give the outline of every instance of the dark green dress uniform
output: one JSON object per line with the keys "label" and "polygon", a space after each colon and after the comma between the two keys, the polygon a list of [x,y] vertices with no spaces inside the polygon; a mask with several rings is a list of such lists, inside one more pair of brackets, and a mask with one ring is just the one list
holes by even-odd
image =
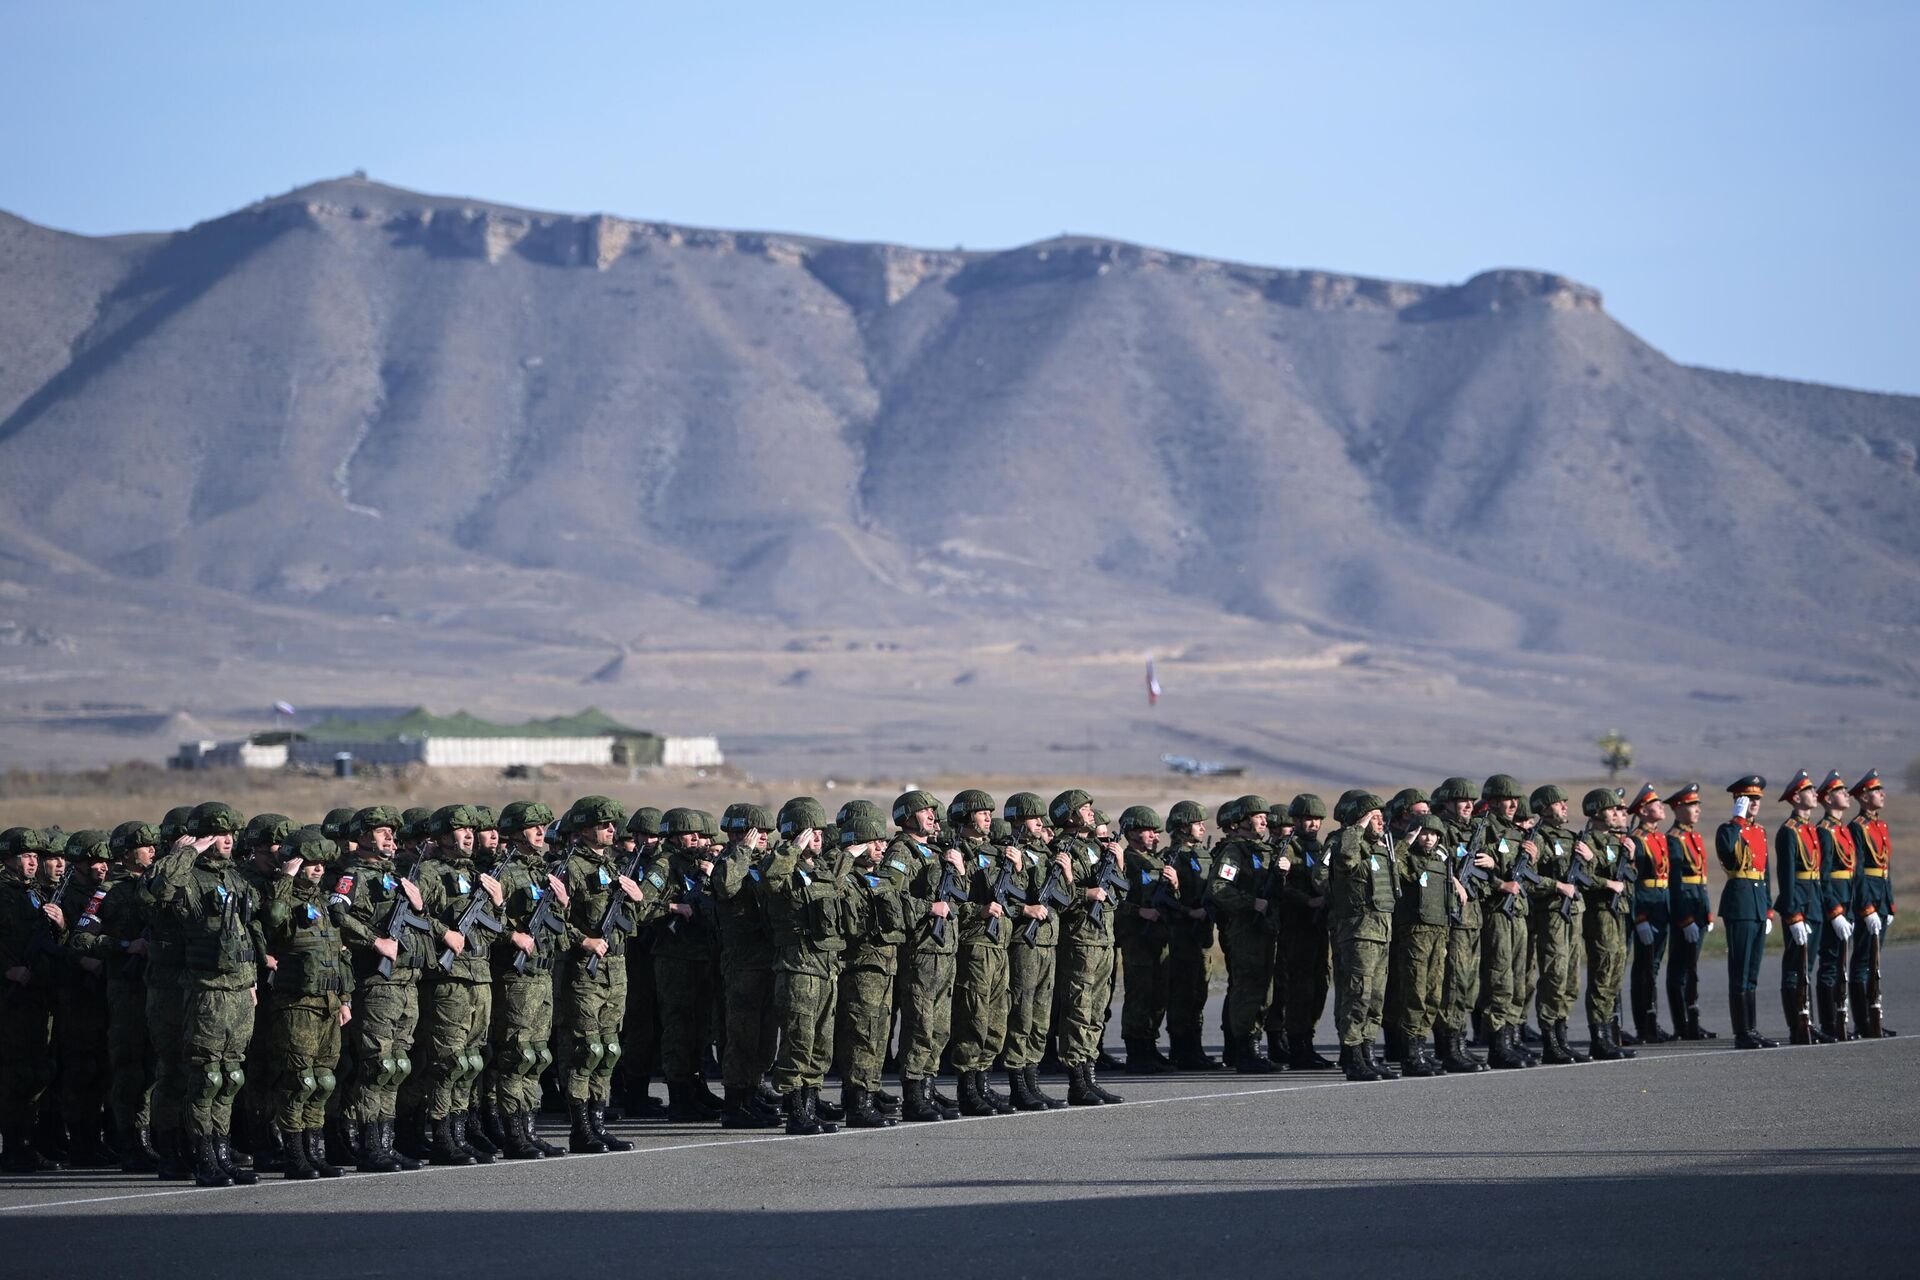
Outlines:
{"label": "dark green dress uniform", "polygon": [[[1668,835],[1672,871],[1669,878],[1670,956],[1665,986],[1679,1039],[1697,1040],[1717,1038],[1717,1033],[1701,1027],[1698,994],[1698,964],[1704,938],[1714,922],[1708,886],[1708,850],[1704,835],[1695,826],[1676,821]],[[1699,803],[1699,784],[1690,782],[1665,800],[1670,807]]]}
{"label": "dark green dress uniform", "polygon": [[[1444,845],[1446,826],[1437,816],[1418,817],[1409,836],[1394,849],[1394,868],[1399,886],[1392,927],[1391,955],[1399,970],[1401,1013],[1400,1033],[1406,1045],[1405,1075],[1428,1076],[1441,1074],[1445,1068],[1426,1049],[1426,1041],[1440,1016],[1445,984],[1447,944],[1452,908],[1458,904],[1449,865],[1450,854]],[[1432,832],[1433,847],[1422,852],[1418,847],[1421,832]]]}
{"label": "dark green dress uniform", "polygon": [[[1766,887],[1769,844],[1764,828],[1744,815],[1721,825],[1716,832],[1715,853],[1728,878],[1718,907],[1728,938],[1728,971],[1730,1010],[1735,1026],[1736,1046],[1745,1049],[1772,1047],[1774,1043],[1757,1034],[1757,990],[1764,945],[1773,918]],[[1753,774],[1728,786],[1729,793],[1756,804],[1765,792],[1765,779]]]}
{"label": "dark green dress uniform", "polygon": [[[1643,1043],[1657,1043],[1674,1039],[1674,1035],[1663,1030],[1658,1020],[1658,986],[1671,931],[1670,894],[1672,863],[1669,834],[1643,824],[1632,832],[1638,876],[1634,896],[1634,942],[1629,983],[1634,1029]],[[1644,793],[1658,798],[1649,787]]]}
{"label": "dark green dress uniform", "polygon": [[[764,865],[763,884],[775,954],[774,998],[781,1035],[772,1074],[772,1087],[782,1098],[791,1134],[833,1132],[834,1126],[818,1117],[818,1093],[832,1059],[837,997],[836,957],[847,947],[842,903],[848,886],[834,879],[830,869],[814,852],[789,842],[782,845]],[[798,831],[817,830],[825,826],[823,812],[818,823],[801,821]]]}
{"label": "dark green dress uniform", "polygon": [[[265,910],[266,942],[278,962],[266,1008],[268,1059],[274,1073],[269,1085],[274,1121],[286,1150],[288,1178],[307,1178],[338,1169],[327,1162],[323,1139],[327,1102],[337,1086],[334,1069],[340,1055],[342,1010],[347,1007],[351,977],[340,934],[331,919],[328,888],[300,873],[273,880]],[[282,851],[295,850],[319,863],[332,852],[332,844],[315,828],[295,834]]]}
{"label": "dark green dress uniform", "polygon": [[[6,1145],[0,1168],[13,1174],[60,1168],[34,1151],[32,1138],[39,1100],[52,1081],[51,1024],[64,929],[53,924],[42,909],[47,905],[39,888],[9,868],[0,869],[0,972],[5,994],[0,997],[0,1138]],[[41,833],[31,828],[12,828],[0,833],[0,854],[10,857],[43,852],[47,845]]]}
{"label": "dark green dress uniform", "polygon": [[1374,1058],[1375,1039],[1379,1036],[1398,887],[1395,878],[1392,847],[1383,834],[1376,836],[1363,825],[1369,813],[1379,811],[1385,802],[1370,793],[1355,791],[1345,794],[1335,808],[1335,819],[1343,824],[1328,843],[1329,920],[1337,958],[1336,975],[1339,985],[1335,1013],[1342,1051],[1341,1064],[1352,1080],[1376,1080],[1392,1076]]}
{"label": "dark green dress uniform", "polygon": [[[1891,871],[1892,841],[1889,827],[1880,811],[1864,812],[1850,824],[1859,863],[1854,902],[1855,928],[1858,939],[1848,971],[1849,989],[1856,1027],[1862,1036],[1884,1037],[1896,1034],[1882,1023],[1877,974],[1881,941],[1893,924],[1896,908]],[[1865,806],[1869,793],[1884,789],[1876,771],[1871,771],[1849,790]],[[1878,931],[1870,924],[1877,919]]]}
{"label": "dark green dress uniform", "polygon": [[[1786,932],[1783,951],[1780,990],[1783,1011],[1793,1044],[1810,1044],[1817,1038],[1812,979],[1824,940],[1822,825],[1789,817],[1776,829],[1773,856],[1777,885],[1774,908]],[[1805,944],[1795,941],[1795,926],[1804,926],[1808,935]]]}
{"label": "dark green dress uniform", "polygon": [[[491,873],[501,886],[503,901],[498,915],[507,932],[491,949],[493,996],[489,1035],[490,1057],[487,1069],[505,1143],[502,1150],[511,1158],[522,1159],[563,1155],[565,1150],[540,1140],[533,1127],[541,1102],[540,1076],[554,1062],[550,1046],[553,1024],[555,980],[565,945],[564,933],[532,925],[553,894],[544,853],[514,838],[528,827],[552,822],[552,812],[546,806],[517,802],[503,808],[500,821],[505,840]],[[509,937],[515,932],[532,937],[533,953],[524,953]]]}
{"label": "dark green dress uniform", "polygon": [[400,876],[391,862],[364,840],[332,884],[328,911],[347,948],[354,982],[353,1017],[346,1030],[353,1043],[354,1075],[343,1115],[359,1131],[361,1170],[390,1172],[413,1163],[394,1154],[395,1122],[400,1088],[413,1071],[411,1051],[419,1019],[419,990],[431,943],[424,931],[407,927],[396,941],[398,951],[386,974],[381,972],[382,958],[374,944],[387,935],[395,909],[405,898]]}
{"label": "dark green dress uniform", "polygon": [[[1227,1010],[1228,1061],[1237,1068],[1250,1072],[1272,1071],[1274,1065],[1259,1052],[1257,1041],[1270,1001],[1274,948],[1266,916],[1279,910],[1278,895],[1272,886],[1273,849],[1261,838],[1239,826],[1249,819],[1255,797],[1241,797],[1222,806],[1219,816],[1228,833],[1215,847],[1208,889],[1218,924],[1228,968]],[[1261,799],[1256,810],[1264,815],[1268,805]]]}

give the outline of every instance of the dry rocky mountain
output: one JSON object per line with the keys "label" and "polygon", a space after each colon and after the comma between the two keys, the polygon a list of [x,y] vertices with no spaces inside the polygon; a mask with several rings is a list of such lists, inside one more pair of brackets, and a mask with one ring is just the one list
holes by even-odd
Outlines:
{"label": "dry rocky mountain", "polygon": [[[983,754],[1105,771],[1149,766],[1161,751],[1211,753],[1302,777],[1495,764],[1522,748],[1552,769],[1591,765],[1585,739],[1617,723],[1665,768],[1732,766],[1763,745],[1904,763],[1920,705],[1920,401],[1675,365],[1608,315],[1596,290],[1541,271],[1493,270],[1451,287],[1220,263],[1101,239],[1064,238],[1002,252],[948,252],[538,213],[348,179],[317,183],[175,234],[79,238],[0,213],[0,696],[9,761],[155,755],[170,713],[240,728],[273,698],[547,715],[595,701],[625,719],[724,733],[749,768],[966,767]],[[1148,716],[1138,669],[1144,648],[1158,650],[1168,698]]]}

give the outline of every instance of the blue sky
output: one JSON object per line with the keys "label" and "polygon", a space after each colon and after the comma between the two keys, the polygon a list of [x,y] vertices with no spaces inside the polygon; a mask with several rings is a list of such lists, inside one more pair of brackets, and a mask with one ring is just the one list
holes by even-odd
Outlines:
{"label": "blue sky", "polygon": [[1457,281],[1490,266],[1557,270],[1604,290],[1612,314],[1680,361],[1883,390],[1920,393],[1920,344],[1910,302],[1920,292],[1919,5],[1910,3],[1450,4],[941,4],[355,3],[309,5],[0,0],[0,206],[38,222],[88,233],[181,227],[306,182],[359,168],[396,185],[550,209],[939,246],[1003,247],[1072,230],[1244,261],[1428,281]]}

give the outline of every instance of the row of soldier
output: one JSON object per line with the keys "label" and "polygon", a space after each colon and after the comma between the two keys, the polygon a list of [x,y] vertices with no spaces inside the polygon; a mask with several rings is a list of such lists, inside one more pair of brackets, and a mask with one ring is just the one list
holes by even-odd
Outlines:
{"label": "row of soldier", "polygon": [[[1230,1064],[1247,1073],[1331,1066],[1311,1043],[1333,979],[1341,1068],[1355,1081],[1393,1078],[1374,1041],[1410,1075],[1534,1065],[1520,1034],[1531,997],[1547,1063],[1586,1061],[1566,1035],[1584,949],[1592,1056],[1630,1056],[1617,1007],[1630,946],[1638,1038],[1661,1039],[1652,993],[1671,941],[1667,987],[1680,1035],[1701,1039],[1694,974],[1710,911],[1697,785],[1668,796],[1588,792],[1583,830],[1569,829],[1566,795],[1499,776],[1380,798],[1348,791],[1324,839],[1325,804],[1310,794],[1278,807],[1249,795],[1220,806],[1214,846],[1198,804],[1128,808],[1113,828],[1082,791],[994,800],[969,789],[944,808],[923,790],[897,799],[890,832],[874,807],[853,801],[831,820],[813,799],[730,807],[722,824],[698,809],[624,811],[605,797],[583,797],[558,820],[542,805],[336,812],[319,828],[211,803],[105,833],[4,832],[0,924],[8,1044],[0,1095],[7,1169],[43,1168],[33,1103],[50,1078],[49,1021],[61,1050],[60,1117],[76,1163],[103,1162],[101,1096],[123,1167],[219,1185],[279,1168],[292,1178],[564,1153],[535,1132],[547,1068],[570,1113],[569,1151],[625,1150],[606,1123],[624,1043],[655,1040],[674,1118],[797,1132],[1119,1101],[1099,1082],[1104,1028],[1120,969],[1128,1070],[1217,1069],[1199,1044],[1215,930],[1229,978],[1223,1011]],[[1893,911],[1879,779],[1814,786],[1803,774],[1787,792],[1799,818],[1818,803],[1828,819],[1781,827],[1781,901],[1764,902],[1766,848],[1749,834],[1758,778],[1736,783],[1740,813],[1719,832],[1737,1044],[1756,1048],[1757,933],[1776,904],[1791,933],[1784,983],[1795,1040],[1845,1037],[1847,996],[1836,992],[1855,921],[1873,944],[1853,947],[1855,1015],[1877,1035],[1877,945]],[[1036,1073],[1051,1056],[1067,1070],[1067,1100],[1044,1094]],[[649,1045],[626,1069],[634,1109],[645,1107]],[[245,1157],[231,1140],[235,1102],[254,1114]],[[1810,955],[1820,956],[1820,1024],[1809,1025]],[[701,1064],[717,1042],[724,1098],[708,1091]],[[834,1068],[844,1085],[838,1108],[819,1096]],[[1484,1063],[1467,1049],[1470,1020],[1491,1052]],[[944,1064],[957,1076],[957,1099],[934,1087]],[[1850,826],[1838,820],[1854,796],[1867,811]],[[901,1098],[880,1084],[897,1061]]]}

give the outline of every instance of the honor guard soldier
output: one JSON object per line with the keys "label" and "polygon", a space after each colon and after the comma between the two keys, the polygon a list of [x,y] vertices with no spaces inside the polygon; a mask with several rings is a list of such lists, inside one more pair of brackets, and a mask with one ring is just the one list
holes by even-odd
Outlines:
{"label": "honor guard soldier", "polygon": [[1671,865],[1669,888],[1669,913],[1672,924],[1666,991],[1679,1039],[1691,1041],[1717,1039],[1717,1032],[1701,1027],[1698,994],[1698,965],[1705,935],[1715,926],[1708,886],[1708,853],[1705,837],[1698,828],[1702,810],[1700,785],[1691,781],[1665,800],[1673,811],[1674,823],[1668,834]]}
{"label": "honor guard soldier", "polygon": [[1877,771],[1871,769],[1849,792],[1861,803],[1862,813],[1851,825],[1860,863],[1856,900],[1860,926],[1866,933],[1866,945],[1856,947],[1849,974],[1856,1024],[1866,1038],[1890,1037],[1897,1034],[1882,1022],[1882,997],[1880,985],[1880,948],[1885,934],[1894,924],[1895,903],[1891,873],[1891,834],[1884,816],[1885,792]]}
{"label": "honor guard soldier", "polygon": [[1780,798],[1792,811],[1775,833],[1773,854],[1778,886],[1773,906],[1786,932],[1780,984],[1782,1006],[1792,1044],[1803,1045],[1826,1040],[1824,1026],[1816,1028],[1813,1015],[1813,958],[1819,954],[1824,913],[1822,889],[1823,834],[1813,819],[1819,800],[1808,772],[1800,769],[1783,790]]}
{"label": "honor guard soldier", "polygon": [[1668,834],[1661,828],[1668,818],[1668,808],[1650,783],[1644,784],[1627,808],[1635,824],[1631,835],[1637,872],[1634,896],[1634,942],[1629,983],[1632,1012],[1636,1034],[1644,1044],[1665,1043],[1676,1037],[1661,1026],[1658,1016],[1658,990],[1662,967],[1669,943],[1672,862]]}
{"label": "honor guard soldier", "polygon": [[1759,1035],[1757,1027],[1757,989],[1766,936],[1772,931],[1773,915],[1766,891],[1768,844],[1764,828],[1755,820],[1767,785],[1762,775],[1748,775],[1727,786],[1734,798],[1732,818],[1716,830],[1716,856],[1729,877],[1720,900],[1720,915],[1727,928],[1730,1013],[1734,1022],[1737,1049],[1773,1048],[1776,1043]]}

